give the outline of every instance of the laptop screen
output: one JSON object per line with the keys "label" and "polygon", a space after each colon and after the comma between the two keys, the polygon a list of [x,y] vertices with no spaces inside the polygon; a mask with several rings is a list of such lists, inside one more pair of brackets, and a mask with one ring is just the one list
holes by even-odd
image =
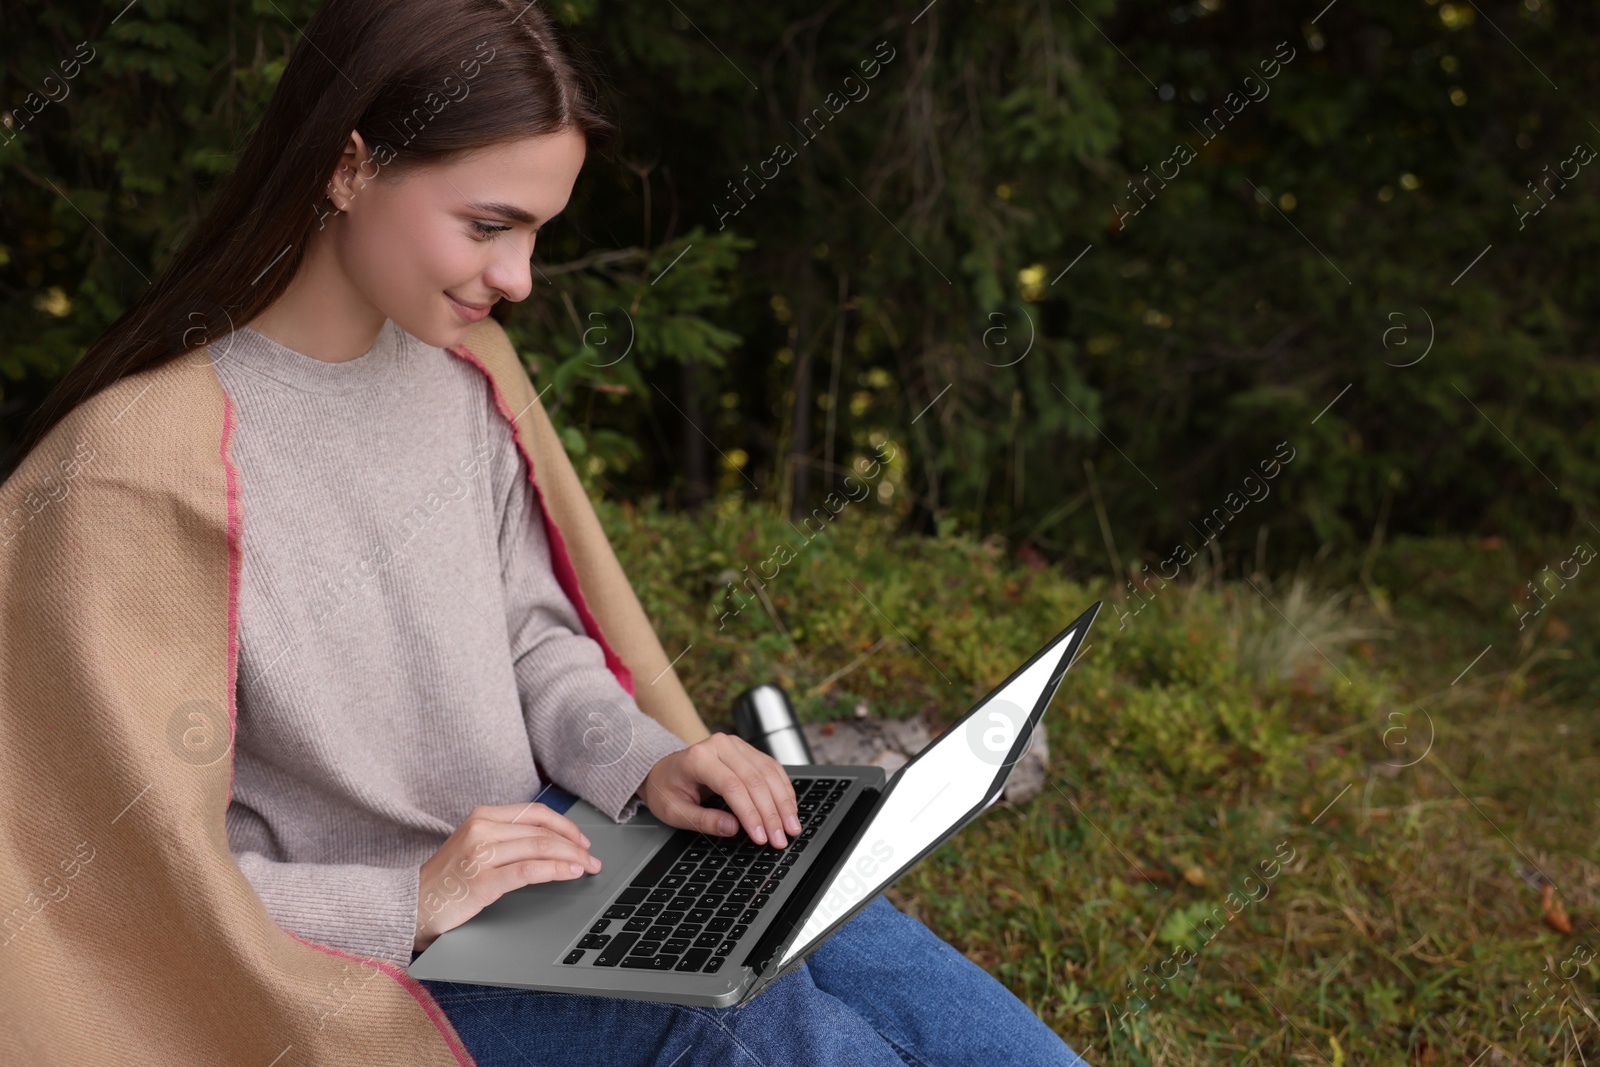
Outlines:
{"label": "laptop screen", "polygon": [[880,806],[779,964],[780,968],[826,933],[838,918],[879,891],[979,805],[998,797],[1009,769],[1025,752],[1030,716],[1061,666],[1062,650],[1071,646],[1077,628],[1060,636],[1021,673],[929,744],[890,781]]}

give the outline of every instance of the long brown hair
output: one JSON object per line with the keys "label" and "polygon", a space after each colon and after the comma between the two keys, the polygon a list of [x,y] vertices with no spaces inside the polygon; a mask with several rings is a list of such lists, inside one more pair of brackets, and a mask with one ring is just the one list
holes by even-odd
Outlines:
{"label": "long brown hair", "polygon": [[308,239],[331,209],[324,190],[352,130],[358,131],[372,152],[379,177],[396,177],[408,168],[444,163],[472,149],[569,128],[583,133],[590,152],[614,152],[621,135],[600,108],[596,83],[585,60],[539,5],[523,0],[327,0],[313,16],[236,168],[183,246],[157,278],[67,372],[37,411],[20,445],[19,462],[71,408],[123,377],[181,356],[253,319],[283,293],[299,268]]}

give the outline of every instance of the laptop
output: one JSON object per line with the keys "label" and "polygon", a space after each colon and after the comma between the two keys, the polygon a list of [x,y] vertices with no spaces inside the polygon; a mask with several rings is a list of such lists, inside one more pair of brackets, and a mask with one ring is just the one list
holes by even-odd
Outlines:
{"label": "laptop", "polygon": [[[781,849],[752,841],[742,829],[726,839],[668,826],[643,807],[624,825],[553,785],[536,797],[561,811],[584,831],[605,867],[577,880],[534,884],[507,893],[463,924],[441,935],[408,966],[412,978],[714,1007],[741,1005],[796,968],[877,895],[997,800],[1103,603],[1098,601],[892,775],[870,765],[786,765],[796,791],[802,832]],[[720,796],[705,805],[728,810]]]}

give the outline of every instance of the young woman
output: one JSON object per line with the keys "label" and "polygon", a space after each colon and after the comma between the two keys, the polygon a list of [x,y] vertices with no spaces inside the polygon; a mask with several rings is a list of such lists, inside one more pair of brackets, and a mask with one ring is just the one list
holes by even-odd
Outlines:
{"label": "young woman", "polygon": [[[586,877],[604,864],[571,820],[530,799],[542,783],[536,761],[618,823],[644,805],[666,824],[781,846],[802,828],[784,767],[731,734],[687,744],[642,711],[619,683],[560,580],[525,462],[479,368],[448,353],[495,304],[526,299],[538,229],[564,209],[587,154],[616,141],[588,79],[541,8],[524,0],[328,0],[311,21],[233,177],[172,266],[69,375],[33,428],[35,441],[73,405],[111,382],[205,344],[238,419],[230,457],[238,472],[244,520],[233,788],[226,824],[232,853],[278,925],[310,941],[398,964],[505,893],[529,884]],[[1083,1061],[1002,985],[880,895],[798,969],[747,1005],[717,1011],[609,998],[433,982],[430,990],[479,1064],[789,1064],[1072,1065]],[[625,742],[600,758],[587,744],[595,722]],[[470,866],[469,893],[452,893],[454,873]],[[714,792],[732,812],[703,806]]]}

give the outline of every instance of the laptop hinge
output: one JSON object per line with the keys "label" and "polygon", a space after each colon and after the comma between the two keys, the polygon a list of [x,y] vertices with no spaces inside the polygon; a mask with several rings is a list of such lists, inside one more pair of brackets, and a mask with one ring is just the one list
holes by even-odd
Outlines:
{"label": "laptop hinge", "polygon": [[754,969],[758,974],[765,971],[779,945],[793,932],[798,929],[809,914],[811,905],[833,877],[847,849],[853,845],[882,792],[876,787],[866,787],[861,791],[795,889],[745,959],[743,965]]}

